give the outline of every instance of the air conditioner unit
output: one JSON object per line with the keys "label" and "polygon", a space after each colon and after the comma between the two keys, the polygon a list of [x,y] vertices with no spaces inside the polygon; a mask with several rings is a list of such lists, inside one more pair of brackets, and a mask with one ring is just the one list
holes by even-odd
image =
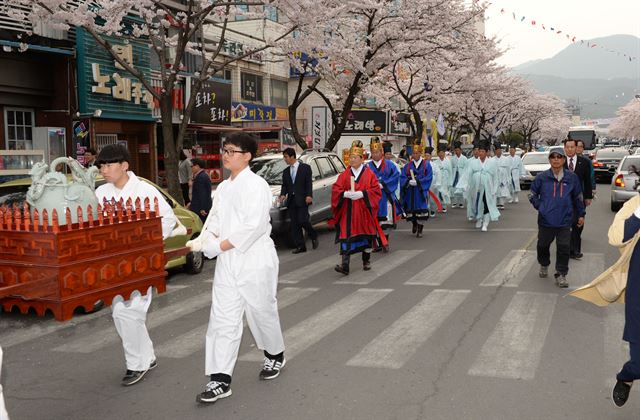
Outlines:
{"label": "air conditioner unit", "polygon": [[50,25],[41,21],[36,21],[33,26],[33,30],[34,34],[47,38],[62,40],[67,39],[68,31],[60,29],[55,29]]}

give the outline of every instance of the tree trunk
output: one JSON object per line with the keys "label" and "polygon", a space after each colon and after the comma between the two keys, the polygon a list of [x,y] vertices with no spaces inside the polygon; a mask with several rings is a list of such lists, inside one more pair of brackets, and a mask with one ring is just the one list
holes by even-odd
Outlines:
{"label": "tree trunk", "polygon": [[[333,125],[333,129],[325,147],[328,150],[333,150],[337,144],[337,143],[340,138],[346,124],[346,119],[347,115],[351,110],[356,96],[360,91],[359,82],[363,75],[361,72],[358,72],[355,77],[348,94],[347,98],[344,103],[343,109],[341,111],[341,119],[339,123]],[[335,122],[336,116],[334,112],[332,118]]]}
{"label": "tree trunk", "polygon": [[297,110],[300,104],[295,102],[288,106],[289,114],[289,120],[292,133],[297,144],[304,150],[308,148],[307,142],[302,137],[299,132],[297,125]]}
{"label": "tree trunk", "polygon": [[162,123],[162,127],[164,151],[164,161],[165,175],[167,182],[167,189],[172,198],[184,205],[184,202],[178,177],[178,156],[174,139],[172,117],[172,99],[171,94],[163,95],[160,99],[160,104]]}
{"label": "tree trunk", "polygon": [[415,131],[414,135],[412,139],[412,143],[419,142],[420,142],[422,138],[422,134],[424,130],[424,125],[420,115],[419,111],[413,107],[411,107],[412,114],[415,122]]}

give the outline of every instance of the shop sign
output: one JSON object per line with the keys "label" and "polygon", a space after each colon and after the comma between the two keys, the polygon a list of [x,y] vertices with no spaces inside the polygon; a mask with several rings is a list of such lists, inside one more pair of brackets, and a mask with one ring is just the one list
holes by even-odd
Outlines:
{"label": "shop sign", "polygon": [[312,148],[320,150],[324,148],[329,134],[329,120],[330,120],[328,107],[312,107]]}
{"label": "shop sign", "polygon": [[[119,63],[82,28],[77,28],[77,57],[79,105],[81,113],[93,113],[99,110],[102,118],[111,118],[135,120],[152,120],[153,96],[138,79],[129,74]],[[114,52],[119,58],[136,69],[149,81],[151,80],[150,61],[149,57],[150,51],[148,43],[141,40],[125,40],[105,35],[105,40],[111,45]]]}
{"label": "shop sign", "polygon": [[288,121],[289,119],[289,112],[288,108],[276,108],[276,120],[281,121]]}
{"label": "shop sign", "polygon": [[[342,135],[379,135],[387,133],[387,114],[385,111],[365,110],[354,110],[348,113],[346,123]],[[337,111],[339,116],[341,111]]]}
{"label": "shop sign", "polygon": [[411,136],[411,114],[407,113],[395,113],[389,112],[389,134],[393,135],[404,136]]}
{"label": "shop sign", "polygon": [[[226,39],[223,44],[221,52],[224,55],[232,57],[238,57],[243,55],[250,50],[255,49],[255,47],[250,47],[238,42]],[[264,51],[258,51],[250,54],[242,59],[246,61],[250,61],[262,64],[264,60]]]}
{"label": "shop sign", "polygon": [[[190,121],[197,124],[207,124],[230,125],[231,121],[231,84],[212,80],[203,81],[200,91],[196,95],[195,102]],[[191,91],[195,81],[191,78],[190,91]]]}
{"label": "shop sign", "polygon": [[274,121],[277,117],[277,110],[275,107],[246,103],[232,102],[232,122],[253,121]]}

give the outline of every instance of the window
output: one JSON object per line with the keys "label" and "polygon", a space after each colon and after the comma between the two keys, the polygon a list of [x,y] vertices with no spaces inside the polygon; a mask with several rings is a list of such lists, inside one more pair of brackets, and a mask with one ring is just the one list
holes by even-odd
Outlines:
{"label": "window", "polygon": [[276,7],[266,5],[265,7],[264,5],[264,10],[266,19],[276,22],[278,22],[278,11]]}
{"label": "window", "polygon": [[263,102],[263,91],[262,87],[263,77],[261,76],[242,72],[241,75],[241,98],[245,100],[257,102]]}
{"label": "window", "polygon": [[338,156],[334,155],[330,155],[330,157],[334,165],[338,171],[340,173],[344,171],[345,170],[345,166]]}
{"label": "window", "polygon": [[333,176],[337,174],[336,171],[327,158],[317,158],[316,162],[320,168],[321,171],[324,178]]}
{"label": "window", "polygon": [[[247,5],[236,5],[236,9],[237,8],[239,13],[248,13],[249,11],[249,6]],[[240,21],[248,19],[247,18],[247,16],[238,14],[235,16],[236,21]]]}
{"label": "window", "polygon": [[5,135],[7,148],[10,150],[33,150],[33,138],[34,116],[33,111],[29,109],[9,108],[5,108]]}
{"label": "window", "polygon": [[312,172],[312,176],[313,182],[322,178],[322,176],[318,168],[315,160],[313,160],[309,162]]}
{"label": "window", "polygon": [[271,105],[277,107],[288,107],[288,82],[275,79],[271,79]]}

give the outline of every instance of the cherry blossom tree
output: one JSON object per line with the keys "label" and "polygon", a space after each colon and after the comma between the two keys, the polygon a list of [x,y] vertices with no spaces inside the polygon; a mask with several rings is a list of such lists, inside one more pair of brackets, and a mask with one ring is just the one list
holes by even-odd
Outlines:
{"label": "cherry blossom tree", "polygon": [[609,128],[610,134],[617,137],[629,139],[634,138],[640,138],[640,98],[636,98],[618,110],[616,119],[612,123]]}
{"label": "cherry blossom tree", "polygon": [[540,94],[532,89],[529,89],[525,99],[519,102],[512,112],[511,117],[512,124],[510,130],[520,133],[523,137],[530,151],[533,147],[533,137],[543,129],[547,130],[541,138],[545,141],[552,141],[554,145],[557,140],[566,137],[570,123],[565,104],[556,96],[548,94]]}
{"label": "cherry blossom tree", "polygon": [[[2,11],[16,19],[34,22],[45,22],[58,29],[68,29],[72,27],[80,27],[87,31],[104,50],[108,52],[116,62],[142,84],[145,95],[149,95],[159,103],[161,116],[164,147],[164,162],[167,173],[176,175],[167,177],[169,193],[176,199],[183,200],[177,175],[179,151],[183,148],[183,140],[197,96],[204,81],[220,72],[230,63],[269,48],[276,40],[266,41],[235,56],[227,56],[221,54],[229,30],[229,23],[237,13],[242,13],[237,6],[250,6],[264,4],[258,1],[208,0],[185,0],[178,3],[159,0],[81,0],[77,1],[59,0],[4,0]],[[151,51],[158,57],[161,89],[155,89],[145,75],[119,54],[117,47],[108,40],[107,35],[125,39],[141,39],[149,42]],[[177,134],[174,136],[172,120],[172,94],[179,81],[179,73],[184,70],[183,61],[186,53],[199,56],[199,64],[194,75],[190,99],[185,105]],[[214,39],[204,36],[205,30],[212,30],[215,34]],[[283,30],[283,38],[290,32],[289,28]]]}
{"label": "cherry blossom tree", "polygon": [[[284,53],[288,54],[292,66],[299,71],[298,85],[289,108],[293,132],[297,134],[296,108],[311,94],[319,95],[330,110],[333,126],[325,147],[332,150],[339,139],[347,121],[348,114],[355,105],[364,104],[365,97],[371,94],[370,90],[363,94],[366,87],[377,79],[381,71],[392,68],[395,63],[451,47],[472,22],[479,12],[479,5],[467,10],[462,0],[416,0],[407,2],[380,0],[279,0],[278,7],[297,28],[294,36],[279,44]],[[307,146],[298,134],[297,142],[303,147]]]}

